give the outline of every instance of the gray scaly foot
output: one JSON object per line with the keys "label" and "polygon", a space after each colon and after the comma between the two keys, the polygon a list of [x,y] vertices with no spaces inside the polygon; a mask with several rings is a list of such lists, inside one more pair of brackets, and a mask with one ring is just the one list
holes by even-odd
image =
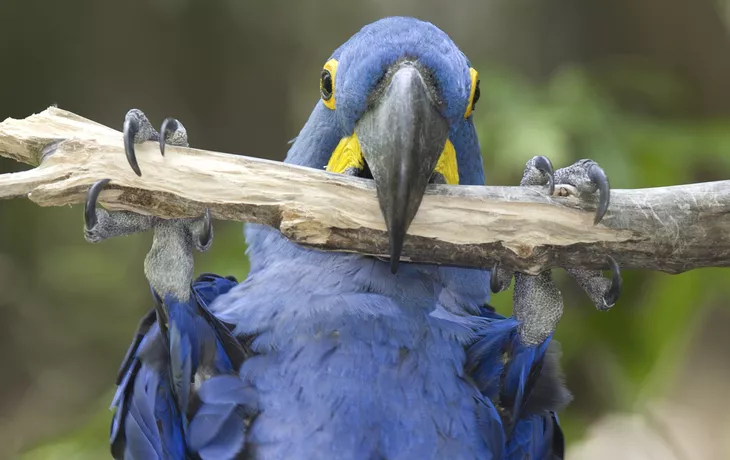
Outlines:
{"label": "gray scaly foot", "polygon": [[[562,295],[552,280],[551,272],[547,271],[535,276],[517,273],[496,263],[492,271],[491,290],[496,293],[507,289],[514,275],[515,283],[513,306],[513,314],[520,323],[519,330],[521,340],[527,345],[538,345],[554,332],[563,311]],[[536,156],[527,162],[520,186],[546,186],[549,194],[565,195],[574,194],[583,199],[598,192],[598,203],[594,223],[598,224],[606,213],[610,199],[610,184],[604,171],[593,160],[581,160],[568,167],[560,169],[554,172],[550,161],[545,156]],[[610,280],[604,278],[601,270],[565,269],[588,295],[598,310],[608,310],[619,298],[622,281],[619,267],[613,258],[609,257],[608,261],[612,275]]]}
{"label": "gray scaly foot", "polygon": [[[213,236],[213,230],[209,210],[201,218],[169,219],[141,215],[130,212],[109,212],[96,206],[100,192],[109,184],[110,179],[103,179],[92,185],[88,193],[84,211],[85,220],[84,235],[88,242],[96,242],[112,237],[136,233],[152,229],[154,233],[152,247],[145,260],[145,273],[152,288],[158,296],[172,295],[180,301],[188,300],[191,294],[190,285],[193,278],[193,250],[206,251],[210,246]],[[188,146],[186,130],[179,121],[171,118],[165,120],[159,133],[153,127],[143,112],[137,109],[131,109],[126,115],[123,127],[123,136],[126,156],[131,167],[138,176],[142,174],[136,159],[135,145],[147,141],[159,141],[160,151],[164,155],[165,145]]]}

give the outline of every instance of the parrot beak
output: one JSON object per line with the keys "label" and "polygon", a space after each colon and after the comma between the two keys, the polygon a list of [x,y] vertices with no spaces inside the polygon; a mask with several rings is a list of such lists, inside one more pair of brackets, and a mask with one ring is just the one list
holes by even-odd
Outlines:
{"label": "parrot beak", "polygon": [[390,73],[391,77],[377,90],[369,108],[356,125],[355,130],[365,160],[375,182],[377,194],[389,236],[391,272],[396,274],[406,233],[419,208],[424,194],[448,138],[449,126],[447,120],[441,115],[433,88],[414,63],[402,62]]}

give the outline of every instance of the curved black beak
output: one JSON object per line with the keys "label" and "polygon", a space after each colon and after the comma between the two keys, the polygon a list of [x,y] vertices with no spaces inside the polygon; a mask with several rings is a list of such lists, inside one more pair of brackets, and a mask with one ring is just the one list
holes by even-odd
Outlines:
{"label": "curved black beak", "polygon": [[376,90],[377,96],[356,126],[355,131],[365,160],[369,167],[376,185],[377,194],[388,232],[390,243],[391,272],[396,274],[406,233],[419,208],[426,188],[447,140],[449,128],[447,120],[439,112],[434,89],[414,63],[403,62],[390,72],[382,87]]}

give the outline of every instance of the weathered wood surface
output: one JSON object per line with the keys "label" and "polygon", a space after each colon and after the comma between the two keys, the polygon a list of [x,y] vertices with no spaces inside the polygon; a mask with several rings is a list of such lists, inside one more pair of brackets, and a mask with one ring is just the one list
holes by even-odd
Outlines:
{"label": "weathered wood surface", "polygon": [[[143,177],[137,177],[127,164],[120,132],[61,109],[53,107],[22,120],[7,119],[0,124],[0,155],[37,167],[28,171],[0,176],[0,198],[27,197],[41,206],[58,206],[82,203],[90,184],[105,177],[113,180],[99,200],[110,210],[127,210],[169,218],[197,216],[208,206],[214,218],[271,225],[297,243],[322,249],[355,252],[380,256],[388,253],[388,240],[371,181],[249,157],[185,148],[168,147],[164,158],[153,141],[136,148]],[[730,267],[730,180],[670,187],[612,191],[610,208],[600,225],[592,225],[595,203],[580,202],[576,197],[552,197],[535,188],[512,187],[431,186],[410,229],[403,253],[403,260],[463,266],[490,267],[497,259],[521,272],[534,274],[551,267],[606,268],[606,255],[612,255],[623,269],[647,269],[677,273],[698,267]]]}

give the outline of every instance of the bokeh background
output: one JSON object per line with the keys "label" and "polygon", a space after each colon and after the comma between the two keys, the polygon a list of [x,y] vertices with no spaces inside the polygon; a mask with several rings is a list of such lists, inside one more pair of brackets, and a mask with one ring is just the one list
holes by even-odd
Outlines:
{"label": "bokeh background", "polygon": [[[409,15],[432,21],[454,38],[481,73],[482,98],[475,116],[490,184],[517,185],[526,159],[538,154],[549,156],[558,167],[588,156],[602,164],[615,188],[651,187],[730,178],[730,0],[366,0],[360,1],[130,0],[123,2],[92,0],[0,0],[0,119],[25,117],[54,104],[120,130],[126,110],[141,107],[157,125],[168,115],[180,118],[188,129],[192,146],[281,160],[318,98],[318,73],[331,52],[362,26],[387,15]],[[0,202],[0,457],[34,460],[108,458],[107,437],[114,377],[137,322],[151,304],[141,265],[152,237],[143,234],[90,245],[82,237],[82,208],[41,208],[22,200]],[[563,344],[567,382],[576,399],[561,416],[566,431],[569,459],[730,459],[730,307],[730,272],[725,269],[702,269],[679,275],[625,271],[624,295],[611,312],[601,314],[562,272],[556,274],[566,298],[566,311],[556,336]],[[217,222],[213,248],[198,258],[196,269],[246,277],[247,266],[240,223]],[[493,298],[500,311],[510,312],[511,292]],[[0,173],[26,169],[8,160],[0,160]]]}

